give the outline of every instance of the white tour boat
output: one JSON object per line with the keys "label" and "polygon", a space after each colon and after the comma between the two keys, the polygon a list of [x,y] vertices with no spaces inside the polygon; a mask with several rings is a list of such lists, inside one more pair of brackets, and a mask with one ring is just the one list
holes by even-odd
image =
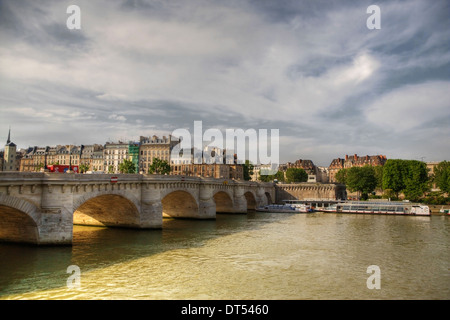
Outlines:
{"label": "white tour boat", "polygon": [[428,216],[431,214],[428,206],[420,204],[407,202],[403,201],[390,201],[386,202],[370,201],[349,201],[347,202],[343,202],[337,203],[325,208],[321,208],[320,211],[326,212],[339,213],[351,213],[374,214],[403,215],[423,215]]}

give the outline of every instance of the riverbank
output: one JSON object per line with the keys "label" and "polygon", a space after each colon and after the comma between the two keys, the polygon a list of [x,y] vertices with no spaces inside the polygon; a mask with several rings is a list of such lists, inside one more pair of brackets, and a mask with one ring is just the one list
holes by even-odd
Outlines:
{"label": "riverbank", "polygon": [[446,209],[450,209],[450,205],[429,205],[430,211],[430,213],[433,215],[444,216],[447,214],[439,212],[441,211],[439,210],[443,208]]}

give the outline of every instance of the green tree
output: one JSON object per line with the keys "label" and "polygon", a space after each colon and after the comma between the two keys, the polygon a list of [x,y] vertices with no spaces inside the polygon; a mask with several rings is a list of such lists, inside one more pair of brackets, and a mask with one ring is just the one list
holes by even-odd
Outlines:
{"label": "green tree", "polygon": [[248,181],[251,180],[251,177],[254,173],[254,165],[248,160],[247,159],[243,165],[243,170],[244,180]]}
{"label": "green tree", "polygon": [[263,182],[270,182],[276,179],[280,182],[284,182],[285,181],[284,174],[282,171],[277,171],[277,173],[273,175],[259,175],[258,179]]}
{"label": "green tree", "polygon": [[308,181],[308,175],[304,169],[300,168],[288,168],[286,171],[286,182],[290,183],[295,182],[304,182]]}
{"label": "green tree", "polygon": [[382,166],[375,166],[373,167],[374,171],[375,177],[377,181],[376,189],[381,190],[383,190],[383,173],[384,167]]}
{"label": "green tree", "polygon": [[400,159],[388,159],[384,166],[383,172],[382,185],[383,189],[391,189],[395,194],[397,199],[399,197],[399,193],[405,188],[404,179],[404,175],[406,170],[405,165],[405,161]]}
{"label": "green tree", "polygon": [[114,174],[114,166],[113,165],[109,165],[108,168],[108,173],[112,174],[113,172]]}
{"label": "green tree", "polygon": [[89,170],[89,165],[85,164],[81,164],[79,167],[80,173],[84,173]]}
{"label": "green tree", "polygon": [[405,187],[403,191],[405,197],[411,200],[417,200],[424,195],[424,193],[429,190],[428,175],[428,171],[425,163],[420,161],[414,160],[409,160],[404,162],[406,166],[406,169],[404,173],[404,181]]}
{"label": "green tree", "polygon": [[425,192],[429,190],[429,179],[426,165],[424,162],[413,160],[389,159],[384,166],[383,173],[383,189],[391,189],[395,194],[398,199],[399,193],[403,192],[406,198],[413,200],[418,200]]}
{"label": "green tree", "polygon": [[134,163],[130,160],[126,159],[124,159],[122,163],[119,164],[119,172],[122,173],[135,173],[136,171],[136,167]]}
{"label": "green tree", "polygon": [[335,177],[336,181],[342,184],[346,184],[347,173],[348,169],[341,169],[336,173]]}
{"label": "green tree", "polygon": [[443,192],[450,193],[450,162],[446,161],[441,161],[435,168],[434,166],[433,175],[433,181],[439,189]]}
{"label": "green tree", "polygon": [[377,181],[375,175],[375,169],[371,166],[366,166],[362,167],[352,167],[348,170],[346,180],[346,184],[350,191],[352,192],[356,191],[361,192],[361,198],[365,200],[368,198],[368,194],[376,189]]}
{"label": "green tree", "polygon": [[150,174],[169,174],[171,169],[169,164],[168,161],[159,159],[160,158],[153,158],[152,164],[150,166],[148,172]]}
{"label": "green tree", "polygon": [[36,171],[39,172],[40,172],[41,169],[44,168],[44,164],[43,163],[39,163],[37,166]]}
{"label": "green tree", "polygon": [[280,182],[285,182],[285,175],[283,171],[277,171],[276,175],[275,173],[274,179],[276,179]]}

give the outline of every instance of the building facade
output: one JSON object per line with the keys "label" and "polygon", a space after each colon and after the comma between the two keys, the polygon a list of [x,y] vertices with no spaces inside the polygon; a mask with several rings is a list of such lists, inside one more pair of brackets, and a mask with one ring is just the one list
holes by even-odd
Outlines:
{"label": "building facade", "polygon": [[280,165],[280,170],[285,171],[290,168],[300,168],[305,170],[308,175],[314,175],[316,166],[314,164],[312,160],[308,160],[298,159],[300,160],[296,160],[293,164],[292,162],[288,162],[285,164]]}
{"label": "building facade", "polygon": [[119,141],[118,143],[108,142],[106,143],[103,150],[104,166],[104,171],[107,173],[119,173],[119,166],[124,160],[129,158],[128,157],[129,143]]}
{"label": "building facade", "polygon": [[[88,171],[94,171],[94,155],[97,151],[97,156],[100,152],[101,156],[103,162],[103,146],[98,144],[93,144],[95,145],[81,145],[80,150],[80,169],[81,171],[81,166]],[[96,171],[99,169],[95,170]]]}
{"label": "building facade", "polygon": [[328,169],[329,176],[329,180],[332,184],[336,182],[336,175],[339,170],[354,167],[362,167],[366,165],[375,166],[382,166],[386,163],[387,159],[386,155],[362,156],[358,156],[356,153],[352,156],[345,155],[345,158],[341,158],[333,159]]}
{"label": "building facade", "polygon": [[222,179],[244,180],[243,165],[237,164],[223,164],[219,163],[209,164],[203,163],[199,164],[189,163],[179,163],[171,165],[171,174],[176,175],[207,177]]}
{"label": "building facade", "polygon": [[166,161],[171,165],[171,154],[173,147],[177,145],[180,141],[176,138],[171,135],[167,136],[169,137],[164,136],[161,138],[155,135],[151,137],[147,137],[141,136],[139,143],[139,171],[143,173],[148,173],[149,168],[153,163],[153,159],[158,158],[158,159]]}
{"label": "building facade", "polygon": [[100,173],[102,172],[106,172],[106,165],[105,167],[106,161],[105,163],[104,157],[103,146],[101,150],[94,151],[92,157],[92,164],[91,171]]}

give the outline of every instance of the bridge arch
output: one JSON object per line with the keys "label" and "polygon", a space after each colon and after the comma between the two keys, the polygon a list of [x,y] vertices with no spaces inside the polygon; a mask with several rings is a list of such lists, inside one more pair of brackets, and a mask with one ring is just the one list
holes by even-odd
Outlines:
{"label": "bridge arch", "polygon": [[256,198],[254,194],[250,191],[248,191],[244,193],[245,199],[246,197],[247,205],[247,210],[255,210],[257,205],[256,202]]}
{"label": "bridge arch", "polygon": [[234,207],[232,195],[231,197],[230,194],[225,191],[221,190],[219,190],[214,194],[213,198],[216,205],[216,212],[219,213],[233,213],[234,211]]}
{"label": "bridge arch", "polygon": [[39,243],[39,232],[38,228],[39,218],[39,210],[35,205],[25,200],[10,196],[4,195],[0,195],[0,241],[18,242],[35,244]]}
{"label": "bridge arch", "polygon": [[161,200],[162,205],[163,217],[182,218],[189,218],[198,216],[199,206],[195,197],[189,192],[182,190],[175,190],[165,195]]}
{"label": "bridge arch", "polygon": [[117,227],[139,227],[140,221],[139,206],[133,201],[121,194],[117,193],[99,193],[101,194],[90,195],[85,195],[80,198],[74,203],[73,224],[98,226]]}
{"label": "bridge arch", "polygon": [[117,195],[122,197],[133,203],[136,207],[138,210],[140,207],[140,201],[132,194],[134,193],[127,193],[123,191],[109,190],[103,190],[105,191],[100,191],[84,193],[77,197],[74,196],[73,207],[73,211],[75,211],[82,205],[89,200],[103,195]]}

